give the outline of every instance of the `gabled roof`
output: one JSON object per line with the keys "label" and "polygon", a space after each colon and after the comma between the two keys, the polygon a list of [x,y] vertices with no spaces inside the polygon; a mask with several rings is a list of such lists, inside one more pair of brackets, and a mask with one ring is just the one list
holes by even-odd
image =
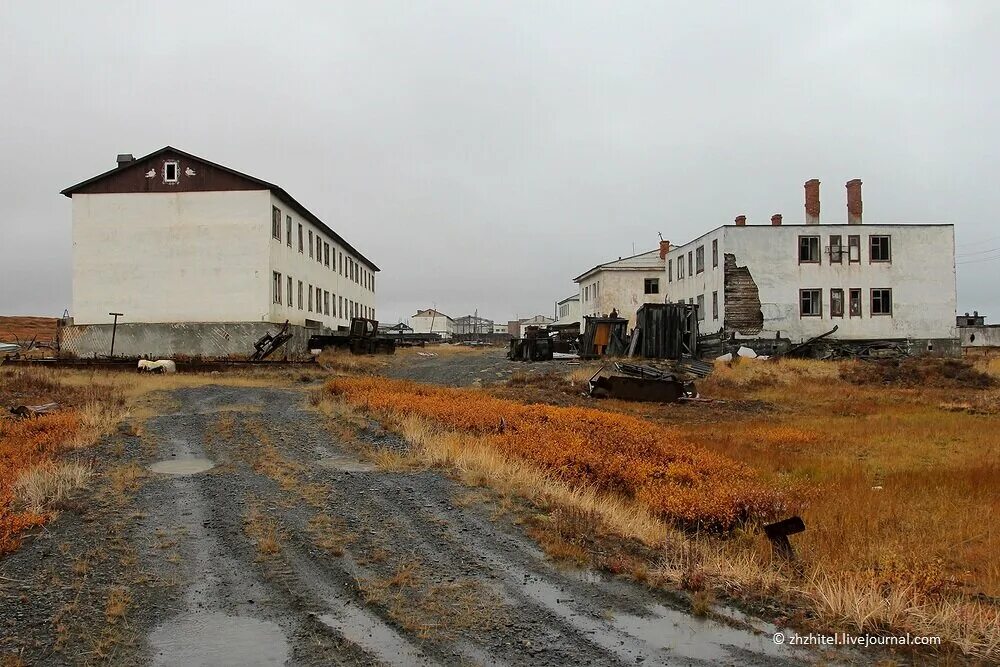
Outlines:
{"label": "gabled roof", "polygon": [[560,305],[570,301],[579,301],[580,299],[579,293],[575,293],[557,302],[557,305]]}
{"label": "gabled roof", "polygon": [[62,190],[60,194],[69,197],[90,185],[135,167],[141,163],[167,153],[172,154],[198,162],[246,181],[257,186],[262,190],[268,190],[304,218],[332,237],[339,244],[351,252],[363,263],[377,273],[380,269],[332,229],[279,186],[169,146],[166,146],[158,150],[112,169]]}
{"label": "gabled roof", "polygon": [[660,258],[658,249],[647,252],[642,253],[597,265],[574,279],[574,282],[578,283],[589,276],[599,271],[608,270],[663,270],[664,266],[664,260]]}
{"label": "gabled roof", "polygon": [[454,321],[451,317],[444,314],[434,309],[426,309],[422,310],[418,310],[416,314],[411,317],[441,317],[450,320]]}

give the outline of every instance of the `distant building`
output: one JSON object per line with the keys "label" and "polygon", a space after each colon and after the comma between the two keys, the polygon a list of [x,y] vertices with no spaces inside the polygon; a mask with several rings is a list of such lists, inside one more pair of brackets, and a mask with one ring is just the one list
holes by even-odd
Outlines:
{"label": "distant building", "polygon": [[956,316],[956,326],[960,327],[985,326],[985,316],[979,315],[978,311],[973,311],[975,312],[971,315],[967,312],[963,315]]}
{"label": "distant building", "polygon": [[508,334],[508,327],[506,324],[498,323],[494,322],[492,329],[492,333],[497,335],[504,334]]}
{"label": "distant building", "polygon": [[557,314],[556,324],[560,325],[564,325],[581,322],[581,314],[580,295],[576,293],[556,303],[556,316]]}
{"label": "distant building", "polygon": [[522,338],[526,327],[531,326],[546,326],[555,322],[555,319],[544,315],[536,315],[529,318],[525,318],[518,320],[512,320],[508,322],[507,329],[507,333],[514,338]]}
{"label": "distant building", "polygon": [[413,333],[433,333],[440,334],[442,338],[451,338],[456,332],[456,323],[452,318],[434,309],[418,310],[415,315],[410,318],[410,325],[413,329]]}
{"label": "distant building", "polygon": [[982,352],[992,352],[1000,348],[1000,324],[987,325],[985,316],[981,315],[976,310],[971,316],[967,313],[963,316],[957,316],[957,332],[963,351],[970,353],[975,351]]}
{"label": "distant building", "polygon": [[455,333],[461,335],[488,334],[492,334],[494,321],[473,315],[467,315],[455,319]]}
{"label": "distant building", "polygon": [[654,250],[597,265],[574,279],[579,285],[579,307],[581,316],[606,316],[616,309],[620,317],[629,319],[630,327],[635,325],[636,311],[644,303],[664,303],[663,287],[665,259],[662,250]]}
{"label": "distant building", "polygon": [[911,339],[924,350],[947,354],[957,353],[955,249],[953,224],[862,224],[861,180],[847,182],[848,224],[821,224],[819,220],[819,181],[814,179],[805,184],[805,225],[783,225],[781,215],[774,215],[768,225],[748,225],[745,216],[736,217],[735,224],[720,226],[685,244],[668,248],[664,275],[667,301],[697,303],[703,331],[724,330],[725,335],[772,338],[779,335],[797,342],[837,329],[834,339]]}

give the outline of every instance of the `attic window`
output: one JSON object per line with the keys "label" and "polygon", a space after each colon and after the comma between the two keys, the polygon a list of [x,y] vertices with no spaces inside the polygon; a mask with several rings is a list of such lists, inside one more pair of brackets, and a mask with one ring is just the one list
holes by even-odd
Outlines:
{"label": "attic window", "polygon": [[179,169],[177,161],[166,161],[164,164],[164,168],[163,172],[164,176],[164,183],[177,183],[178,179]]}

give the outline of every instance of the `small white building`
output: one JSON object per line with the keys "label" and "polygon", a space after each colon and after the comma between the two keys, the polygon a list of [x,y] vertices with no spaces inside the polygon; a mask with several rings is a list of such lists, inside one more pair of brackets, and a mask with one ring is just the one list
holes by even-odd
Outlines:
{"label": "small white building", "polygon": [[419,310],[410,319],[410,325],[413,329],[414,333],[433,333],[438,334],[445,339],[449,339],[456,333],[457,327],[454,319],[434,309]]}
{"label": "small white building", "polygon": [[[635,325],[637,309],[644,303],[664,303],[663,287],[665,262],[662,250],[654,250],[597,265],[574,279],[579,285],[580,318],[587,316],[606,316],[616,309],[620,317],[628,319],[630,328]],[[581,320],[581,329],[585,326]]]}
{"label": "small white building", "polygon": [[[199,347],[209,336],[217,341],[218,350],[246,351],[247,343],[262,327],[285,322],[312,329],[346,327],[354,316],[375,318],[376,265],[330,226],[278,186],[168,146],[138,159],[119,154],[117,167],[61,191],[72,200],[72,314],[75,325],[103,326],[111,320],[109,312],[124,312],[119,330],[121,353],[214,353]],[[149,333],[158,331],[189,332],[173,342]],[[199,332],[192,323],[221,325]],[[242,330],[229,324],[257,324]]]}
{"label": "small white building", "polygon": [[819,180],[806,182],[806,224],[786,226],[777,214],[768,225],[747,225],[745,216],[737,217],[734,225],[723,225],[683,245],[669,247],[664,275],[667,301],[697,303],[702,332],[719,331],[745,337],[786,337],[796,343],[838,327],[834,339],[913,339],[930,350],[948,353],[956,348],[956,287],[954,230],[951,224],[862,224],[860,181],[848,182],[848,224],[819,224]]}
{"label": "small white building", "polygon": [[556,303],[556,311],[557,318],[555,324],[560,325],[566,325],[581,322],[581,313],[580,296],[577,292]]}

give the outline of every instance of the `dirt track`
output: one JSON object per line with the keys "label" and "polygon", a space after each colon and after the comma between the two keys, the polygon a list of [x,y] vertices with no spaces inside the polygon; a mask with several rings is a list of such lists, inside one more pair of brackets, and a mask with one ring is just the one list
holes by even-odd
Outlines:
{"label": "dirt track", "polygon": [[[308,402],[309,387],[288,390],[208,386],[174,391],[158,400],[159,413],[104,446],[101,457],[148,465],[208,458],[215,466],[197,474],[150,473],[130,486],[125,463],[105,467],[108,483],[82,506],[71,507],[43,534],[0,563],[0,652],[21,651],[26,664],[113,662],[167,664],[580,664],[795,664],[807,656],[772,644],[772,628],[758,622],[759,634],[691,616],[646,588],[590,573],[556,568],[513,522],[515,517],[484,492],[467,489],[437,472],[381,472],[357,457],[358,446],[398,448],[406,445],[372,424],[357,433],[347,425],[329,424]],[[124,612],[112,603],[127,598]]]}

